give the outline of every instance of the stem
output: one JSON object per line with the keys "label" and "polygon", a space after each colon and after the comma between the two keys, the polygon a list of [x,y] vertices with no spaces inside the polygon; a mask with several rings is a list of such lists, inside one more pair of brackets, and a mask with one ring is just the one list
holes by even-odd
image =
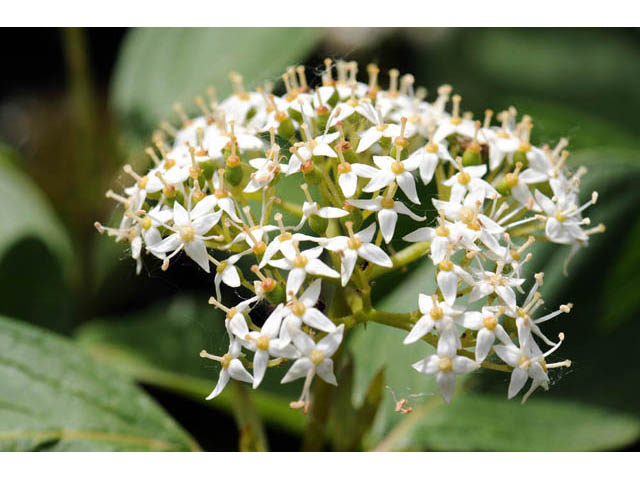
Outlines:
{"label": "stem", "polygon": [[393,264],[392,268],[387,268],[372,264],[367,269],[366,273],[371,280],[384,274],[402,267],[409,264],[425,255],[430,249],[430,242],[418,242],[399,251],[391,257]]}
{"label": "stem", "polygon": [[266,435],[260,417],[257,413],[246,386],[240,382],[233,382],[233,408],[234,416],[240,432],[240,442],[239,449],[242,451],[268,451],[268,447]]}

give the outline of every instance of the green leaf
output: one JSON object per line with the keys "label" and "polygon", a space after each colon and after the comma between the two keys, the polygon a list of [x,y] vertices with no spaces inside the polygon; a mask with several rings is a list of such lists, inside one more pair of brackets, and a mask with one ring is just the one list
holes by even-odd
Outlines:
{"label": "green leaf", "polygon": [[127,37],[116,68],[112,88],[112,102],[117,111],[140,133],[144,133],[169,116],[174,102],[181,102],[187,107],[192,104],[195,96],[202,95],[208,86],[215,85],[221,100],[231,91],[228,75],[231,70],[243,75],[247,90],[266,80],[277,80],[287,66],[304,60],[316,44],[321,35],[321,30],[309,28],[154,28],[132,30]]}
{"label": "green leaf", "polygon": [[640,436],[640,422],[635,418],[603,409],[556,399],[533,399],[522,405],[518,402],[492,395],[467,394],[455,398],[451,405],[438,404],[415,410],[404,418],[404,422],[378,445],[378,450],[401,450],[410,449],[456,451],[567,451],[608,450],[624,447]]}
{"label": "green leaf", "polygon": [[[235,400],[229,387],[220,396],[210,401],[205,400],[217,382],[220,366],[215,362],[200,358],[199,353],[203,348],[214,354],[225,353],[229,343],[224,326],[224,318],[220,312],[210,306],[202,299],[182,296],[123,318],[96,320],[83,326],[77,333],[77,340],[97,358],[145,383],[161,387],[223,410],[234,411]],[[260,388],[250,394],[258,412],[267,424],[277,425],[292,432],[300,432],[304,427],[305,419],[299,412],[289,408],[288,403],[299,394],[298,384],[280,385],[279,381],[290,365],[269,368]]]}
{"label": "green leaf", "polygon": [[46,331],[0,317],[0,438],[0,451],[31,450],[68,451],[109,450],[114,451],[197,450],[199,446],[161,408],[126,377],[96,362],[69,341]]}
{"label": "green leaf", "polygon": [[34,237],[43,242],[58,259],[63,267],[69,267],[73,255],[73,251],[69,237],[45,197],[36,185],[22,172],[15,166],[10,153],[0,149],[0,197],[2,201],[0,208],[0,259],[18,241],[27,237]]}
{"label": "green leaf", "polygon": [[640,297],[637,293],[639,288],[638,273],[640,269],[640,222],[636,222],[632,230],[623,241],[620,255],[607,275],[605,283],[605,291],[603,296],[606,309],[598,324],[608,330],[618,327],[627,320],[631,320],[634,312],[640,310]]}

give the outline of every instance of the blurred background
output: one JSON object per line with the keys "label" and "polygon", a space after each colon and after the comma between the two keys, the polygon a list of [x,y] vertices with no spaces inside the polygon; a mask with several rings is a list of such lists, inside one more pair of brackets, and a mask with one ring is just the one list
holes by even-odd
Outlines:
{"label": "blurred background", "polygon": [[[640,32],[636,29],[136,29],[2,29],[2,44],[13,46],[0,76],[0,382],[0,450],[256,449],[297,450],[301,448],[405,450],[636,450],[640,445],[640,365],[637,344],[640,339],[640,121]],[[203,400],[216,383],[219,367],[197,357],[202,347],[216,353],[226,348],[221,317],[206,302],[214,281],[190,262],[176,262],[166,274],[154,260],[147,259],[139,277],[126,247],[97,234],[92,223],[117,224],[120,213],[103,194],[109,187],[120,191],[127,181],[120,167],[125,163],[143,165],[145,143],[163,118],[177,123],[171,108],[177,100],[195,114],[193,98],[214,84],[222,97],[230,92],[228,71],[242,72],[248,87],[277,78],[288,65],[304,62],[316,83],[324,57],[353,59],[379,65],[385,82],[389,68],[412,73],[433,100],[438,86],[449,82],[463,98],[462,107],[480,117],[486,107],[499,111],[511,105],[534,118],[533,141],[553,145],[564,135],[570,142],[570,164],[588,166],[582,189],[585,196],[598,189],[601,201],[589,213],[594,223],[605,222],[608,232],[595,238],[570,264],[568,277],[562,274],[564,247],[537,246],[529,271],[546,271],[544,291],[548,311],[571,300],[576,308],[548,328],[568,335],[561,354],[574,360],[570,369],[552,373],[552,390],[536,393],[526,405],[506,401],[507,376],[488,372],[469,376],[449,408],[440,404],[433,383],[408,367],[430,353],[428,346],[402,347],[402,333],[371,325],[352,334],[339,368],[340,390],[331,391],[331,410],[326,414],[325,440],[315,444],[305,433],[307,418],[287,407],[301,386],[280,387],[278,368],[257,393],[233,388],[211,403]],[[413,310],[417,292],[431,281],[430,265],[423,263],[378,285],[377,303],[395,312]],[[394,396],[407,399],[415,411],[406,417],[394,412]]]}

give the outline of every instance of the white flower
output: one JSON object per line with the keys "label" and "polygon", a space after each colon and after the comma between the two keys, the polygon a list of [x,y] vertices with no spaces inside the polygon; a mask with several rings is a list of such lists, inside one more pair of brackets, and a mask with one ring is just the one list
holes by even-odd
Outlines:
{"label": "white flower", "polygon": [[443,182],[444,185],[451,187],[450,203],[461,202],[467,193],[479,190],[484,192],[484,196],[493,196],[498,194],[494,188],[481,178],[487,173],[487,166],[483,165],[464,167],[458,162],[453,164],[458,168],[459,172]]}
{"label": "white flower", "polygon": [[557,203],[550,199],[536,189],[535,194],[535,199],[546,215],[546,219],[545,234],[552,242],[564,244],[569,244],[579,241],[588,241],[588,235],[581,229],[581,225],[585,223],[581,216],[582,211],[597,201],[597,193],[593,192],[591,200],[585,203],[579,209],[573,201],[573,199],[566,195],[556,196]]}
{"label": "white flower", "polygon": [[375,222],[365,229],[354,235],[352,228],[352,222],[346,222],[345,225],[349,232],[349,236],[339,236],[331,238],[326,245],[326,249],[332,251],[339,252],[341,257],[341,273],[342,287],[347,284],[354,270],[359,256],[370,262],[383,267],[391,268],[393,263],[386,253],[382,249],[371,242],[375,233],[376,227]]}
{"label": "white flower", "polygon": [[510,311],[515,311],[516,307],[516,295],[512,288],[518,287],[524,283],[525,279],[514,278],[513,274],[505,275],[501,274],[504,266],[503,262],[498,262],[496,272],[483,271],[479,272],[480,279],[475,281],[471,292],[469,295],[469,302],[473,302],[494,293],[500,298]]}
{"label": "white flower", "polygon": [[317,203],[311,197],[306,184],[302,184],[301,187],[307,199],[303,204],[302,211],[303,211],[303,215],[299,223],[295,228],[295,230],[301,229],[305,223],[312,215],[316,215],[322,218],[328,219],[335,218],[341,218],[350,214],[348,212],[339,208],[329,206],[323,207],[319,207]]}
{"label": "white flower", "polygon": [[348,203],[358,208],[367,210],[377,212],[377,217],[383,237],[386,243],[391,242],[395,231],[395,227],[397,222],[398,214],[406,215],[417,221],[423,221],[427,217],[422,217],[415,214],[410,210],[401,202],[395,200],[389,196],[379,196],[374,199],[360,200],[349,200]]}
{"label": "white flower", "polygon": [[410,158],[403,161],[395,160],[391,157],[387,156],[373,156],[373,161],[378,168],[368,184],[363,189],[364,192],[371,193],[386,187],[390,184],[395,181],[401,189],[413,203],[419,204],[420,202],[417,195],[414,177],[410,172],[418,168],[418,158]]}
{"label": "white flower", "polygon": [[270,356],[276,357],[293,358],[297,357],[297,351],[289,341],[277,338],[281,328],[284,306],[280,303],[269,316],[263,325],[259,332],[255,331],[250,331],[244,322],[244,329],[237,330],[237,336],[247,348],[255,352],[253,360],[253,389],[257,388],[262,381],[267,368],[267,364]]}
{"label": "white flower", "polygon": [[355,163],[351,164],[343,160],[337,167],[338,173],[338,183],[345,197],[350,198],[355,194],[358,182],[358,177],[369,178],[373,177],[378,172],[375,168],[365,164]]}
{"label": "white flower", "polygon": [[508,389],[508,398],[510,399],[517,395],[530,377],[533,380],[529,391],[523,396],[522,403],[524,403],[534,390],[539,386],[548,391],[549,381],[545,368],[546,369],[572,365],[570,361],[565,361],[554,364],[545,363],[544,368],[542,364],[545,358],[559,348],[565,336],[561,332],[559,335],[560,341],[550,350],[543,354],[536,344],[531,340],[521,342],[520,348],[511,342],[506,345],[495,345],[493,348],[497,355],[507,364],[513,367],[510,383]]}
{"label": "white flower", "polygon": [[304,160],[309,160],[313,156],[324,156],[333,158],[337,158],[337,155],[330,145],[333,142],[338,138],[340,134],[339,132],[321,135],[304,143],[305,144],[296,150]]}
{"label": "white flower", "polygon": [[208,358],[220,362],[222,367],[217,384],[214,389],[205,399],[211,400],[220,394],[227,384],[230,378],[249,383],[253,383],[253,378],[250,373],[246,370],[241,361],[237,358],[241,352],[241,346],[239,341],[233,340],[230,345],[228,352],[221,357],[209,354],[205,350],[201,351],[200,356],[204,358]]}
{"label": "white flower", "polygon": [[212,208],[217,207],[226,213],[233,220],[237,222],[241,221],[236,212],[236,206],[232,196],[224,187],[224,170],[219,170],[218,172],[214,172],[212,179],[212,183],[214,188],[214,194],[206,197],[201,201],[206,200],[212,202]]}
{"label": "white flower", "polygon": [[[244,190],[247,193],[252,193],[262,189],[270,184],[270,183],[281,170],[281,166],[278,160],[265,158],[255,158],[249,161],[249,164],[257,170],[251,174],[250,180]],[[273,157],[277,159],[278,152],[274,152]]]}
{"label": "white flower", "polygon": [[453,160],[447,148],[442,144],[437,144],[429,142],[424,148],[420,148],[414,152],[409,156],[408,160],[417,161],[419,166],[420,177],[426,186],[432,179],[439,160],[447,160],[453,163]]}
{"label": "white flower", "polygon": [[316,344],[308,335],[301,331],[296,331],[292,332],[294,344],[302,356],[296,360],[282,379],[280,383],[287,383],[304,377],[305,381],[302,393],[299,400],[291,405],[293,407],[302,407],[307,408],[310,400],[310,388],[313,377],[317,374],[326,382],[333,385],[337,385],[337,381],[333,372],[333,362],[331,358],[337,350],[342,341],[344,328],[343,323],[332,332],[327,335]]}
{"label": "white flower", "polygon": [[205,240],[212,238],[203,235],[216,225],[222,215],[222,211],[211,213],[211,204],[207,203],[203,204],[198,203],[191,211],[187,211],[180,203],[176,201],[173,208],[173,227],[164,226],[175,232],[148,249],[155,253],[162,253],[173,252],[166,257],[165,263],[183,249],[189,257],[208,273],[210,272],[209,262]]}
{"label": "white flower", "polygon": [[421,318],[418,320],[402,343],[407,344],[413,343],[419,340],[425,335],[431,332],[435,327],[440,333],[454,325],[454,321],[464,314],[462,310],[454,308],[446,302],[439,302],[436,295],[428,296],[423,294],[419,294],[418,302],[420,311],[422,314]]}
{"label": "white flower", "polygon": [[453,342],[445,341],[441,337],[438,343],[437,353],[413,364],[412,367],[419,372],[429,375],[435,375],[439,390],[446,403],[450,403],[454,392],[456,376],[469,373],[475,369],[479,368],[479,364],[466,357],[457,355],[455,349],[451,348]]}
{"label": "white flower", "polygon": [[278,252],[282,252],[285,257],[293,257],[297,254],[293,242],[310,241],[318,243],[324,239],[300,233],[293,233],[287,232],[283,223],[282,222],[282,214],[276,213],[273,218],[279,223],[280,234],[270,241],[266,248],[259,265],[259,268],[263,268]]}
{"label": "white flower", "polygon": [[282,311],[284,319],[279,337],[289,342],[291,330],[299,330],[303,323],[315,329],[327,332],[331,332],[335,330],[335,324],[318,309],[314,307],[318,301],[321,290],[321,280],[317,279],[311,284],[299,298],[291,300]]}
{"label": "white flower", "polygon": [[235,264],[245,255],[252,251],[248,250],[240,254],[236,254],[229,257],[227,259],[216,264],[216,273],[214,278],[214,282],[217,298],[221,299],[220,285],[223,283],[232,288],[238,288],[242,284]]}
{"label": "white flower", "polygon": [[274,267],[285,270],[289,270],[286,288],[287,296],[290,297],[296,295],[305,279],[307,274],[335,278],[341,277],[337,272],[329,267],[317,258],[322,254],[323,246],[316,247],[299,252],[297,245],[293,243],[296,250],[295,255],[290,254],[281,259],[276,260],[272,260],[268,263]]}
{"label": "white flower", "polygon": [[505,312],[504,308],[490,307],[482,307],[482,312],[467,312],[462,320],[461,325],[469,329],[478,331],[476,338],[475,355],[476,362],[481,362],[485,360],[497,337],[502,343],[507,344],[511,342],[509,336],[502,326],[498,321],[499,317]]}

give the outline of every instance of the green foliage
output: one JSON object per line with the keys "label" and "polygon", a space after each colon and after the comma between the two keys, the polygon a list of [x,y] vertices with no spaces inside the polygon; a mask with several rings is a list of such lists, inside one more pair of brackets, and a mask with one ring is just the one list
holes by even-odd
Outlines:
{"label": "green foliage", "polygon": [[0,145],[0,196],[3,200],[0,206],[0,286],[2,290],[2,300],[0,304],[0,313],[25,320],[60,331],[69,331],[72,323],[73,303],[70,295],[69,278],[75,262],[71,241],[68,234],[58,219],[50,204],[35,183],[18,168],[20,160],[16,153]]}
{"label": "green foliage", "polygon": [[236,71],[244,76],[246,88],[250,88],[265,80],[277,80],[286,67],[305,58],[319,40],[320,31],[310,28],[248,28],[244,29],[228,28],[205,29],[201,28],[140,29],[132,30],[126,40],[115,73],[112,90],[112,102],[116,109],[125,119],[130,127],[135,127],[139,133],[146,133],[163,119],[170,116],[174,102],[183,102],[190,111],[194,96],[203,95],[208,86],[215,85],[220,99],[225,98],[231,91],[228,75],[230,71]]}
{"label": "green foliage", "polygon": [[0,318],[0,439],[0,451],[44,450],[49,451],[70,451],[109,450],[113,451],[196,450],[198,446],[157,404],[141,391],[126,377],[94,361],[70,342],[51,333],[4,318]]}
{"label": "green foliage", "polygon": [[2,201],[0,208],[0,259],[18,241],[27,237],[34,237],[42,241],[59,260],[64,267],[69,267],[72,260],[72,248],[68,235],[60,223],[51,207],[37,186],[23,173],[16,166],[11,153],[2,148],[0,152],[0,197]]}

